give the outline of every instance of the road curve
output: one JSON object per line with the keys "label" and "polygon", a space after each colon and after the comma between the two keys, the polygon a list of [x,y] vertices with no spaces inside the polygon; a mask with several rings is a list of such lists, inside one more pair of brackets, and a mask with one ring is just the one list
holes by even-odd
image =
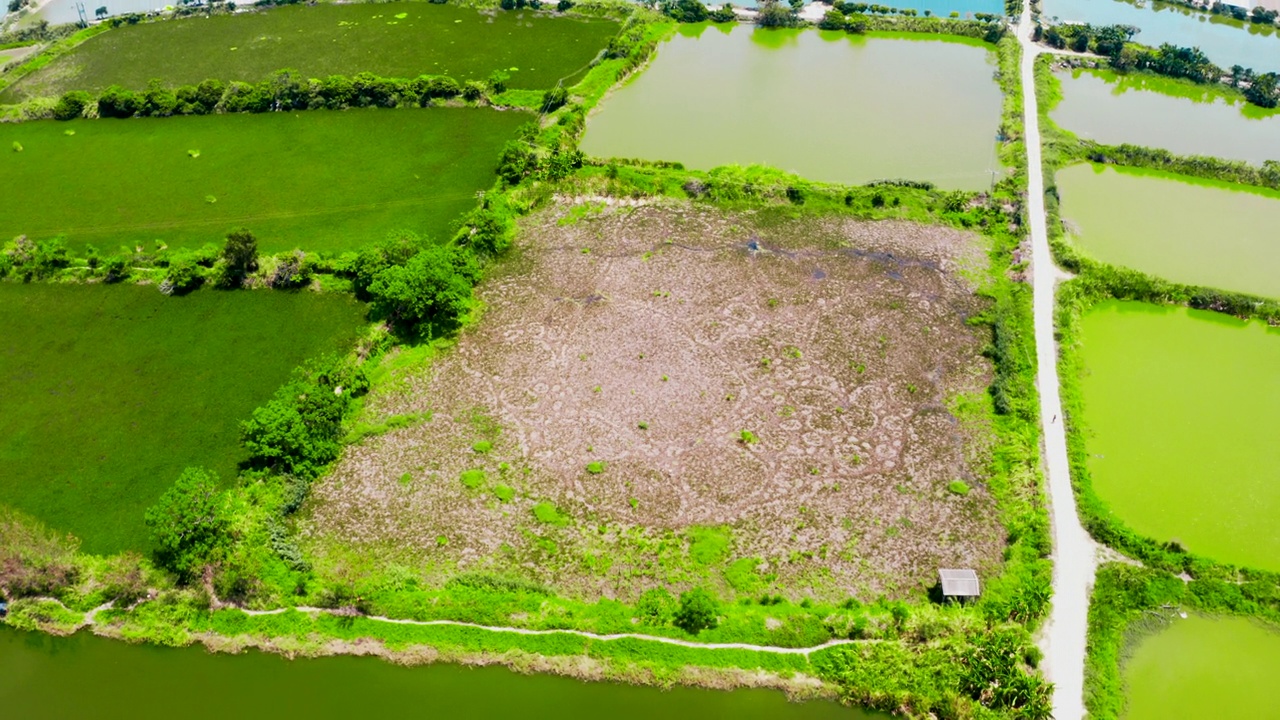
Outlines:
{"label": "road curve", "polygon": [[1094,580],[1096,561],[1094,543],[1080,524],[1071,483],[1057,371],[1057,349],[1054,323],[1056,270],[1048,244],[1044,195],[1044,180],[1034,70],[1039,48],[1032,40],[1033,28],[1029,0],[1025,0],[1017,32],[1022,49],[1021,77],[1024,105],[1024,128],[1028,165],[1028,215],[1031,229],[1035,339],[1043,444],[1054,545],[1053,599],[1050,614],[1042,631],[1041,645],[1045,652],[1044,671],[1055,685],[1052,704],[1054,720],[1076,720],[1084,717],[1083,682],[1089,593]]}

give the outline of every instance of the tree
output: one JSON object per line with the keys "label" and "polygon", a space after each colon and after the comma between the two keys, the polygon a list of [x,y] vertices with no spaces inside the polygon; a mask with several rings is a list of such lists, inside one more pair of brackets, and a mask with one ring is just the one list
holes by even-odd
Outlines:
{"label": "tree", "polygon": [[826,11],[823,17],[819,23],[820,28],[826,30],[841,30],[845,28],[847,22],[844,14],[839,10],[833,8]]}
{"label": "tree", "polygon": [[471,259],[453,248],[445,246],[432,246],[422,250],[402,266],[391,266],[380,272],[369,289],[376,305],[386,316],[410,329],[424,323],[452,324],[466,311],[471,297],[472,277],[475,271]]}
{"label": "tree", "polygon": [[1266,73],[1255,76],[1249,86],[1244,92],[1246,99],[1253,104],[1266,108],[1275,108],[1280,102],[1280,76],[1275,73]]}
{"label": "tree", "polygon": [[231,231],[226,237],[226,241],[220,257],[225,263],[225,282],[229,285],[239,285],[247,275],[257,269],[257,261],[258,249],[256,238],[250,231],[244,228],[238,228]]}
{"label": "tree", "polygon": [[705,22],[709,15],[708,8],[699,0],[666,0],[661,5],[661,11],[679,22],[690,23]]}
{"label": "tree", "polygon": [[544,92],[541,103],[540,110],[543,114],[552,112],[567,103],[569,96],[567,90],[561,86],[557,86]]}
{"label": "tree", "polygon": [[763,0],[759,3],[758,10],[757,23],[763,27],[790,27],[796,24],[797,19],[795,14],[789,6],[785,6],[778,0]]}
{"label": "tree", "polygon": [[175,572],[184,580],[191,580],[201,568],[215,558],[226,543],[229,519],[223,494],[218,491],[218,479],[215,473],[196,467],[185,469],[174,485],[161,496],[160,500],[145,512],[145,522],[150,530],[158,564]]}
{"label": "tree", "polygon": [[674,624],[692,635],[698,634],[701,630],[715,628],[718,623],[718,603],[709,593],[699,587],[681,594],[679,606],[675,613]]}
{"label": "tree", "polygon": [[414,232],[407,230],[392,231],[382,242],[361,249],[348,266],[348,272],[351,276],[353,289],[358,297],[365,300],[369,299],[369,289],[380,272],[390,266],[404,264],[420,250],[424,247],[424,241]]}

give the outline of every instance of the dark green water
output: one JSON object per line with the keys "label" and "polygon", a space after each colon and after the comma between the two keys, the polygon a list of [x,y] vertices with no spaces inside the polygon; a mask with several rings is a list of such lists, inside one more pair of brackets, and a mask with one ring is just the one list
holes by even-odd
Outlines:
{"label": "dark green water", "polygon": [[562,677],[517,674],[502,668],[467,668],[451,664],[404,668],[372,658],[341,657],[290,661],[277,656],[252,652],[241,655],[211,654],[199,648],[175,649],[125,644],[82,633],[65,639],[0,627],[0,717],[27,720],[59,719],[144,720],[152,719],[217,720],[268,718],[355,718],[582,719],[607,717],[611,720],[868,720],[881,717],[826,702],[789,703],[780,692],[760,690],[725,692],[680,688],[669,691],[606,683],[586,683]]}
{"label": "dark green water", "polygon": [[1245,718],[1260,720],[1280,718],[1280,684],[1280,631],[1245,618],[1192,616],[1174,620],[1172,626],[1140,641],[1123,669],[1128,707],[1123,720],[1170,720],[1176,718]]}
{"label": "dark green water", "polygon": [[677,161],[697,170],[732,164],[766,164],[813,180],[851,184],[891,178],[931,181],[946,189],[982,190],[988,188],[1001,168],[996,157],[996,135],[1000,124],[1001,93],[993,77],[995,57],[982,43],[941,40],[936,36],[855,36],[811,30],[769,30],[741,24],[732,28],[689,26],[660,47],[648,70],[609,96],[588,121],[581,149],[592,156]]}
{"label": "dark green water", "polygon": [[1280,331],[1257,321],[1248,323],[1218,313],[1115,301],[1099,304],[1082,318],[1081,331],[1084,372],[1082,384],[1088,465],[1096,492],[1119,518],[1137,532],[1160,541],[1176,540],[1191,551],[1224,562],[1280,572],[1280,442]]}

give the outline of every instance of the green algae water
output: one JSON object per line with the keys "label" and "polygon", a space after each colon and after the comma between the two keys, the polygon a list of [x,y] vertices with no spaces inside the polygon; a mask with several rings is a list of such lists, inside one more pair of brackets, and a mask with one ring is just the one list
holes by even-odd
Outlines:
{"label": "green algae water", "polygon": [[1047,19],[1068,22],[1085,22],[1097,25],[1131,25],[1141,29],[1133,41],[1154,47],[1167,43],[1185,47],[1199,47],[1217,66],[1229,68],[1236,63],[1263,72],[1280,70],[1280,33],[1266,26],[1244,23],[1222,16],[1196,12],[1180,6],[1156,1],[1139,3],[1120,0],[1043,0],[1042,13]]}
{"label": "green algae water", "polygon": [[1109,72],[1076,70],[1069,73],[1056,73],[1062,84],[1062,101],[1051,112],[1051,117],[1058,125],[1082,138],[1109,144],[1127,143],[1166,149],[1178,155],[1205,155],[1243,161],[1258,165],[1267,160],[1280,160],[1280,111],[1262,109],[1210,87],[1149,75],[1124,76]]}
{"label": "green algae water", "polygon": [[1126,720],[1168,720],[1172,718],[1280,718],[1276,680],[1280,677],[1280,630],[1243,618],[1225,617],[1217,618],[1192,615],[1185,619],[1176,619],[1169,628],[1141,640],[1124,667],[1127,702]]}
{"label": "green algae water", "polygon": [[660,47],[650,67],[612,95],[588,121],[581,149],[592,156],[678,161],[697,170],[732,164],[765,164],[815,180],[853,184],[892,178],[930,181],[949,189],[979,190],[989,188],[1000,168],[996,155],[996,137],[1000,122],[1001,94],[994,77],[995,58],[983,43],[938,40],[936,36],[855,36],[811,30],[771,30],[736,24],[731,28],[688,26]]}
{"label": "green algae water", "polygon": [[1108,263],[1133,268],[1171,281],[1280,298],[1280,242],[1276,241],[1275,229],[1280,223],[1280,192],[1213,181],[1196,180],[1154,171],[1080,164],[1058,171],[1055,181],[1061,202],[1061,213],[1074,240],[1091,256]]}
{"label": "green algae water", "polygon": [[883,717],[825,702],[789,703],[780,692],[761,690],[723,692],[685,688],[668,691],[607,683],[586,683],[562,677],[517,674],[500,667],[470,668],[453,665],[402,667],[371,658],[339,657],[293,661],[252,651],[241,655],[210,654],[199,648],[166,648],[122,643],[81,633],[66,639],[19,631],[0,624],[0,707],[6,717],[33,720],[76,718],[112,720],[263,718],[465,718],[478,720],[515,718],[569,720],[608,717],[618,720],[715,720],[869,720]]}
{"label": "green algae water", "polygon": [[1089,468],[1095,490],[1120,520],[1136,531],[1160,541],[1177,541],[1189,550],[1219,561],[1275,571],[1280,569],[1280,534],[1275,527],[1280,514],[1280,357],[1280,330],[1206,311],[1162,307],[1136,302],[1111,301],[1099,304],[1084,315],[1081,325],[1083,372],[1081,380]]}

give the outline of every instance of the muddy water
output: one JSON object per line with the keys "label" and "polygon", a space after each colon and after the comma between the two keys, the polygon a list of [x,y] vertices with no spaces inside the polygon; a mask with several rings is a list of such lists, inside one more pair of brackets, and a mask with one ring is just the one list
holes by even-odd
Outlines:
{"label": "muddy water", "polygon": [[1062,215],[1073,238],[1087,253],[1102,261],[1139,270],[1173,281],[1280,298],[1280,242],[1276,241],[1275,229],[1280,223],[1280,192],[1188,178],[1150,171],[1081,164],[1057,172],[1056,180]]}
{"label": "muddy water", "polygon": [[1050,112],[1057,125],[1083,138],[1109,144],[1128,143],[1166,149],[1179,155],[1206,155],[1261,165],[1265,160],[1280,160],[1280,111],[1261,109],[1206,87],[1159,77],[1142,75],[1120,76],[1110,72],[1077,70],[1057,73],[1062,86],[1062,102]]}
{"label": "muddy water", "polygon": [[1280,407],[1280,330],[1210,312],[1115,301],[1101,304],[1084,315],[1081,334],[1084,365],[1082,384],[1088,465],[1096,491],[1121,521],[1140,533],[1161,541],[1175,540],[1191,551],[1223,562],[1280,571],[1280,536],[1275,527],[1280,514]]}
{"label": "muddy water", "polygon": [[995,152],[1001,102],[992,53],[983,44],[939,40],[934,36],[863,37],[812,30],[768,30],[739,25],[733,27],[689,26],[660,47],[652,65],[635,80],[612,94],[589,120],[581,148],[590,155],[678,161],[698,170],[731,164],[767,164],[814,180],[855,184],[892,177],[931,181],[944,188],[974,190],[988,188],[999,165]]}
{"label": "muddy water", "polygon": [[1187,47],[1199,47],[1213,63],[1225,68],[1238,64],[1260,71],[1280,71],[1280,32],[1252,24],[1247,25],[1222,17],[1193,12],[1183,7],[1157,2],[1146,2],[1141,6],[1118,0],[1041,0],[1044,18],[1104,25],[1119,24],[1136,26],[1142,30],[1134,38],[1135,42],[1154,47],[1167,43]]}
{"label": "muddy water", "polygon": [[1124,668],[1128,707],[1124,720],[1167,720],[1171,718],[1279,718],[1276,678],[1280,678],[1280,629],[1268,627],[1249,619],[1226,617],[1216,618],[1191,615],[1185,619],[1175,619],[1171,627],[1140,641]]}
{"label": "muddy water", "polygon": [[24,632],[0,625],[0,710],[4,717],[31,720],[74,718],[137,720],[256,718],[438,718],[568,720],[607,717],[617,720],[710,720],[716,718],[755,720],[869,720],[883,718],[827,702],[789,703],[780,692],[757,690],[725,692],[680,688],[669,691],[605,683],[586,683],[562,677],[517,674],[497,667],[471,669],[451,664],[406,668],[371,658],[342,657],[294,661],[254,652],[239,655],[211,654],[197,648],[179,649],[127,644],[81,633],[66,639]]}

